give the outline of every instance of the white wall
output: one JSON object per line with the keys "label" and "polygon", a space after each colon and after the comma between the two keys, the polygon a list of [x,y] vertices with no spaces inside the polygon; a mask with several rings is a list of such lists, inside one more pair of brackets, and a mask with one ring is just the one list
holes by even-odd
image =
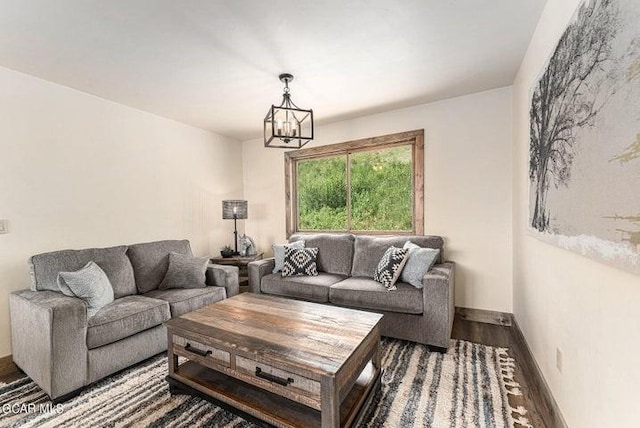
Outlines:
{"label": "white wall", "polygon": [[[514,314],[557,401],[568,425],[572,427],[611,427],[638,426],[637,395],[634,388],[640,383],[640,366],[637,362],[640,346],[637,336],[640,329],[640,277],[616,269],[540,241],[527,235],[528,197],[528,124],[529,92],[580,0],[549,0],[514,84],[514,219]],[[556,370],[556,348],[560,348],[563,356],[563,373]]]}
{"label": "white wall", "polygon": [[242,151],[240,142],[133,109],[4,68],[0,68],[0,217],[9,220],[10,234],[0,235],[0,356],[11,354],[8,307],[8,293],[28,286],[27,258],[33,254],[57,249],[116,245],[170,238],[190,238],[195,255],[208,255],[222,244],[231,242],[232,223],[221,220],[221,199],[242,197]]}
{"label": "white wall", "polygon": [[[425,132],[425,233],[445,236],[446,241],[446,258],[457,262],[456,285],[456,306],[512,312],[512,257],[511,226],[512,167],[511,88],[502,88],[472,95],[316,127],[316,138],[308,147],[342,142],[350,140],[424,128]],[[264,148],[262,138],[243,143],[244,175],[244,194],[249,203],[249,217],[245,227],[247,234],[255,238],[260,250],[270,253],[271,244],[285,241],[284,152],[280,149]]]}

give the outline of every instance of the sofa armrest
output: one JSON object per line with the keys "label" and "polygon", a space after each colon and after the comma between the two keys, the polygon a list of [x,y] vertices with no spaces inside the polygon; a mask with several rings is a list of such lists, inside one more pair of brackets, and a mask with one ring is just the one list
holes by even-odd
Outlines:
{"label": "sofa armrest", "polygon": [[83,387],[87,379],[87,364],[88,354],[86,342],[87,324],[87,308],[84,302],[78,298],[65,296],[61,293],[50,291],[39,291],[23,290],[10,293],[10,309],[13,361],[48,394],[52,400]]}
{"label": "sofa armrest", "polygon": [[209,264],[207,268],[206,277],[206,284],[210,286],[220,286],[226,288],[226,297],[228,298],[233,296],[239,294],[239,268],[235,266],[230,266],[213,264]]}
{"label": "sofa armrest", "polygon": [[439,343],[433,344],[447,349],[451,334],[455,312],[455,303],[454,299],[455,285],[455,263],[448,261],[442,263],[434,265],[423,277],[423,295],[424,315],[432,320],[430,323],[437,331],[433,332],[439,339]]}
{"label": "sofa armrest", "polygon": [[251,262],[248,264],[249,286],[249,291],[253,293],[261,293],[260,284],[261,286],[261,279],[265,276],[271,273],[275,267],[275,259],[273,257],[264,259]]}

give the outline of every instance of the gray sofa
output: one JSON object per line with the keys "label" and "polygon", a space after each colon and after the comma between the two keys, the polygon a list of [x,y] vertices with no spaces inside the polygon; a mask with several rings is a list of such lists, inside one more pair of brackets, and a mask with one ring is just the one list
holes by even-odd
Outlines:
{"label": "gray sofa", "polygon": [[[382,335],[426,344],[440,351],[448,348],[454,316],[454,280],[455,264],[443,259],[443,239],[438,236],[373,236],[342,234],[293,234],[289,241],[305,240],[305,247],[319,247],[318,261],[319,276],[302,276],[282,277],[280,273],[272,273],[275,264],[273,258],[252,262],[248,265],[250,291],[377,312],[385,315],[382,321]],[[385,250],[391,246],[401,247],[408,240],[422,247],[436,248],[441,250],[435,265],[423,276],[423,289],[401,282],[396,283],[397,290],[389,291],[381,284],[372,279],[376,267]]]}
{"label": "gray sofa", "polygon": [[[167,346],[166,330],[163,323],[171,318],[238,294],[238,267],[209,265],[206,274],[206,287],[159,290],[158,286],[167,272],[170,251],[185,255],[192,255],[189,242],[185,240],[167,240],[155,242],[107,248],[59,251],[36,255],[30,258],[31,290],[14,291],[10,296],[10,308],[13,361],[54,400],[60,401],[87,385],[165,350]],[[87,318],[87,307],[82,300],[59,293],[57,274],[62,271],[76,271],[90,261],[97,263],[107,275],[114,291],[114,301],[101,309],[93,317]]]}

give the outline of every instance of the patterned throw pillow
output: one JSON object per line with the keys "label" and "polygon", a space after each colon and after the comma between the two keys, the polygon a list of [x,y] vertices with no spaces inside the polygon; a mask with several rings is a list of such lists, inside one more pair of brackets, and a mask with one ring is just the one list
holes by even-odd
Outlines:
{"label": "patterned throw pillow", "polygon": [[282,277],[291,276],[299,276],[303,275],[310,276],[318,276],[317,263],[318,248],[303,248],[299,249],[288,247],[286,247],[283,267],[282,272]]}
{"label": "patterned throw pillow", "polygon": [[379,262],[374,274],[374,280],[379,282],[385,286],[389,290],[396,290],[395,284],[399,277],[407,259],[407,254],[409,250],[398,248],[393,246],[387,249]]}

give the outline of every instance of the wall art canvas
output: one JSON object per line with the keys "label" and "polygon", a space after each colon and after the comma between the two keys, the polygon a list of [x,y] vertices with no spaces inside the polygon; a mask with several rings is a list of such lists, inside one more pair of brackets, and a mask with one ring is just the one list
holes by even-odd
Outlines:
{"label": "wall art canvas", "polygon": [[640,0],[584,0],[579,6],[556,46],[531,92],[529,174],[529,226],[534,236],[562,247],[636,273],[640,274]]}

